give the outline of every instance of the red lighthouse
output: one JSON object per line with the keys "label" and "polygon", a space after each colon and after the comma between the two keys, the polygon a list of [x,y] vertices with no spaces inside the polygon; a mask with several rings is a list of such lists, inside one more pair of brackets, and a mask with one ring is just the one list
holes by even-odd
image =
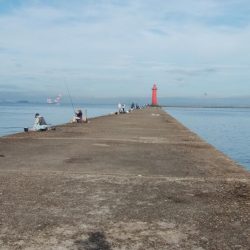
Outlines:
{"label": "red lighthouse", "polygon": [[156,84],[154,84],[152,90],[152,106],[157,106],[158,105],[157,96],[157,88]]}

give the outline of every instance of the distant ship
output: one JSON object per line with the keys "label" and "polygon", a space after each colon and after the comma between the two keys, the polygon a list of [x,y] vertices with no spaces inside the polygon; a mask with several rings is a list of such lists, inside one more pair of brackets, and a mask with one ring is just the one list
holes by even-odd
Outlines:
{"label": "distant ship", "polygon": [[60,93],[55,99],[53,99],[50,97],[47,98],[47,103],[50,104],[60,104],[62,96]]}

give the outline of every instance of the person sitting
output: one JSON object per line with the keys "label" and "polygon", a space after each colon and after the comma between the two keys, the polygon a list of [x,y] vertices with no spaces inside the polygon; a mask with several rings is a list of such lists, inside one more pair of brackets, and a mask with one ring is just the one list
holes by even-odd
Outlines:
{"label": "person sitting", "polygon": [[75,112],[75,116],[73,118],[73,122],[80,123],[83,121],[82,117],[83,115],[81,110],[79,109]]}
{"label": "person sitting", "polygon": [[41,115],[38,113],[36,113],[35,116],[35,120],[33,128],[34,131],[44,131],[48,130],[48,126],[43,116],[39,116]]}

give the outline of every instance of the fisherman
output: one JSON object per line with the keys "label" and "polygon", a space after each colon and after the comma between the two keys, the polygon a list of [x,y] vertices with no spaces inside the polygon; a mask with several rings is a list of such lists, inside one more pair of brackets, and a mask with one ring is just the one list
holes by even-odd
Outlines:
{"label": "fisherman", "polygon": [[122,104],[122,113],[126,113],[125,109],[126,105],[124,104]]}
{"label": "fisherman", "polygon": [[133,101],[131,105],[131,110],[134,110],[135,107],[135,103]]}
{"label": "fisherman", "polygon": [[37,131],[44,131],[48,130],[48,126],[43,116],[42,116],[38,113],[36,113],[35,116],[35,120],[34,125],[32,130]]}
{"label": "fisherman", "polygon": [[122,106],[121,103],[118,103],[118,114],[120,114],[122,110]]}
{"label": "fisherman", "polygon": [[83,116],[82,111],[83,110],[79,109],[75,111],[75,116],[73,118],[73,122],[78,123],[84,122],[83,121]]}

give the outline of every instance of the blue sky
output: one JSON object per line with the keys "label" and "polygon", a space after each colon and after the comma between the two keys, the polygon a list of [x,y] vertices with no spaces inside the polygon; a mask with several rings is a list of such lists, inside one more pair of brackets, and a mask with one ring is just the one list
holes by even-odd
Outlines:
{"label": "blue sky", "polygon": [[112,0],[0,0],[0,92],[7,92],[56,94],[60,92],[66,93],[65,81],[73,96],[92,97],[105,97],[128,96],[142,97],[149,96],[153,82],[157,83],[160,97],[202,97],[205,93],[211,97],[250,96],[250,0],[128,0],[124,1]]}

